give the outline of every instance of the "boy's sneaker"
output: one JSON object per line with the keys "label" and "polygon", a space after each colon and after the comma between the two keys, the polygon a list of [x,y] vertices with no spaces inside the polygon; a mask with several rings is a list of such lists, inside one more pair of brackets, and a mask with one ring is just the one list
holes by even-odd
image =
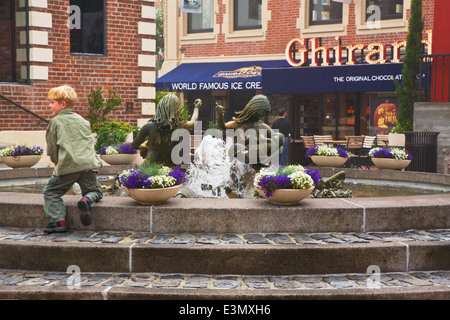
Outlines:
{"label": "boy's sneaker", "polygon": [[87,226],[91,224],[91,214],[90,209],[92,206],[90,202],[89,198],[85,197],[81,199],[80,199],[78,203],[78,208],[82,211],[80,215],[80,219],[83,225]]}
{"label": "boy's sneaker", "polygon": [[45,227],[43,231],[47,233],[55,233],[66,232],[67,230],[67,225],[65,221],[63,220],[57,222],[51,223]]}

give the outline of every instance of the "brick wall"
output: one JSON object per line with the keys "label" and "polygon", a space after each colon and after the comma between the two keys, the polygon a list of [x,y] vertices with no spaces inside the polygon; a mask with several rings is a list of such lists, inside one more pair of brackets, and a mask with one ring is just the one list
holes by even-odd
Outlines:
{"label": "brick wall", "polygon": [[[151,13],[154,5],[154,0],[106,0],[107,29],[106,56],[70,55],[70,31],[67,24],[69,0],[48,0],[45,6],[30,7],[32,13],[39,12],[51,15],[51,25],[41,25],[32,22],[30,30],[35,31],[42,31],[48,34],[48,43],[31,43],[31,50],[38,48],[45,49],[50,55],[50,62],[43,59],[38,59],[31,61],[32,69],[31,75],[32,79],[29,85],[10,84],[0,83],[0,90],[1,94],[48,120],[51,114],[48,105],[47,93],[50,88],[64,84],[74,87],[78,94],[79,100],[74,110],[86,117],[88,110],[88,97],[90,90],[98,86],[102,86],[106,94],[109,88],[117,89],[123,101],[118,111],[111,113],[110,119],[129,121],[132,125],[136,125],[138,119],[151,116],[148,114],[143,116],[142,104],[151,104],[154,98],[154,94],[146,94],[138,96],[138,90],[153,92],[154,80],[148,81],[143,81],[143,72],[154,72],[154,64],[150,62],[144,65],[140,64],[138,57],[154,59],[154,53],[143,48],[143,41],[154,39],[154,31],[138,31],[139,24],[148,23],[145,27],[154,23],[154,17]],[[46,123],[0,99],[0,130],[42,130],[46,128]],[[134,106],[133,112],[126,111],[125,106],[126,102],[132,102]]]}
{"label": "brick wall", "polygon": [[[304,1],[298,0],[268,0],[267,8],[271,13],[271,17],[268,23],[268,27],[264,41],[234,42],[226,41],[223,33],[225,29],[223,16],[225,11],[224,4],[230,1],[218,0],[219,10],[216,10],[216,23],[221,24],[219,29],[222,33],[217,36],[217,41],[213,44],[209,43],[205,44],[198,43],[184,44],[185,49],[183,53],[184,58],[216,56],[263,55],[283,54],[287,44],[291,39],[299,37],[302,30],[297,27],[300,14],[298,13],[302,10],[301,5]],[[406,40],[407,31],[399,32],[394,32],[390,31],[385,33],[374,32],[373,34],[357,34],[355,6],[355,0],[349,7],[349,16],[345,34],[342,34],[342,46],[361,43],[367,44],[375,42],[391,43]],[[423,0],[423,15],[425,18],[424,39],[426,39],[425,31],[433,28],[434,0]],[[322,38],[322,44],[329,47],[336,46],[337,42],[334,35],[329,37],[325,32]],[[406,15],[409,17],[409,10]]]}

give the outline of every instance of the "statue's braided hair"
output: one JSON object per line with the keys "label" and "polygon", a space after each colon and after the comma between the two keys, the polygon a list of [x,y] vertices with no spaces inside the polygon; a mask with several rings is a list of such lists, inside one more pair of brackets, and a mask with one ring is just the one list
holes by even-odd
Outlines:
{"label": "statue's braided hair", "polygon": [[156,109],[155,114],[152,120],[156,125],[159,131],[173,131],[179,127],[182,120],[179,113],[180,105],[180,101],[178,97],[174,94],[167,94],[160,100],[158,104]]}

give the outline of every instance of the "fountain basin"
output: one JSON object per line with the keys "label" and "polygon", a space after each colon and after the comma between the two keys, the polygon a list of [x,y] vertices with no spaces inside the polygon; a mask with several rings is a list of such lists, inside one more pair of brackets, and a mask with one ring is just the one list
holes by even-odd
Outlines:
{"label": "fountain basin", "polygon": [[[64,196],[67,207],[67,221],[70,228],[84,230],[98,230],[123,231],[128,230],[170,234],[188,232],[208,233],[297,232],[358,232],[381,231],[403,231],[411,229],[444,229],[450,227],[450,193],[440,193],[431,195],[396,197],[377,197],[334,199],[320,199],[308,198],[292,206],[277,206],[263,199],[214,199],[174,198],[161,205],[145,206],[128,197],[106,197],[92,209],[93,217],[91,226],[86,227],[81,224],[77,204],[79,196]],[[0,192],[0,226],[26,228],[42,228],[49,223],[43,211],[43,196],[39,194],[31,194]],[[409,183],[428,183],[448,188],[450,184],[450,175],[410,172],[391,172],[372,170],[362,170],[344,169],[348,179],[360,179],[398,181],[405,181]],[[0,170],[0,180],[31,178],[33,179],[51,176],[52,168]],[[103,167],[99,173],[103,175],[113,175],[122,171],[125,167]],[[320,168],[322,176],[331,176],[342,169]]]}

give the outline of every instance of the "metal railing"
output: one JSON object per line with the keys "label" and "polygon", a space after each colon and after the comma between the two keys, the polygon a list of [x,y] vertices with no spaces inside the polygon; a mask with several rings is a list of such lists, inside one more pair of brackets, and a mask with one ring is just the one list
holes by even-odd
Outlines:
{"label": "metal railing", "polygon": [[420,71],[419,75],[422,75],[421,80],[419,83],[419,102],[450,102],[450,54],[433,54],[429,55],[420,55]]}
{"label": "metal railing", "polygon": [[41,120],[48,124],[49,122],[50,121],[42,117],[30,110],[22,106],[17,103],[6,97],[1,94],[0,93],[0,98],[8,102],[24,111]]}

